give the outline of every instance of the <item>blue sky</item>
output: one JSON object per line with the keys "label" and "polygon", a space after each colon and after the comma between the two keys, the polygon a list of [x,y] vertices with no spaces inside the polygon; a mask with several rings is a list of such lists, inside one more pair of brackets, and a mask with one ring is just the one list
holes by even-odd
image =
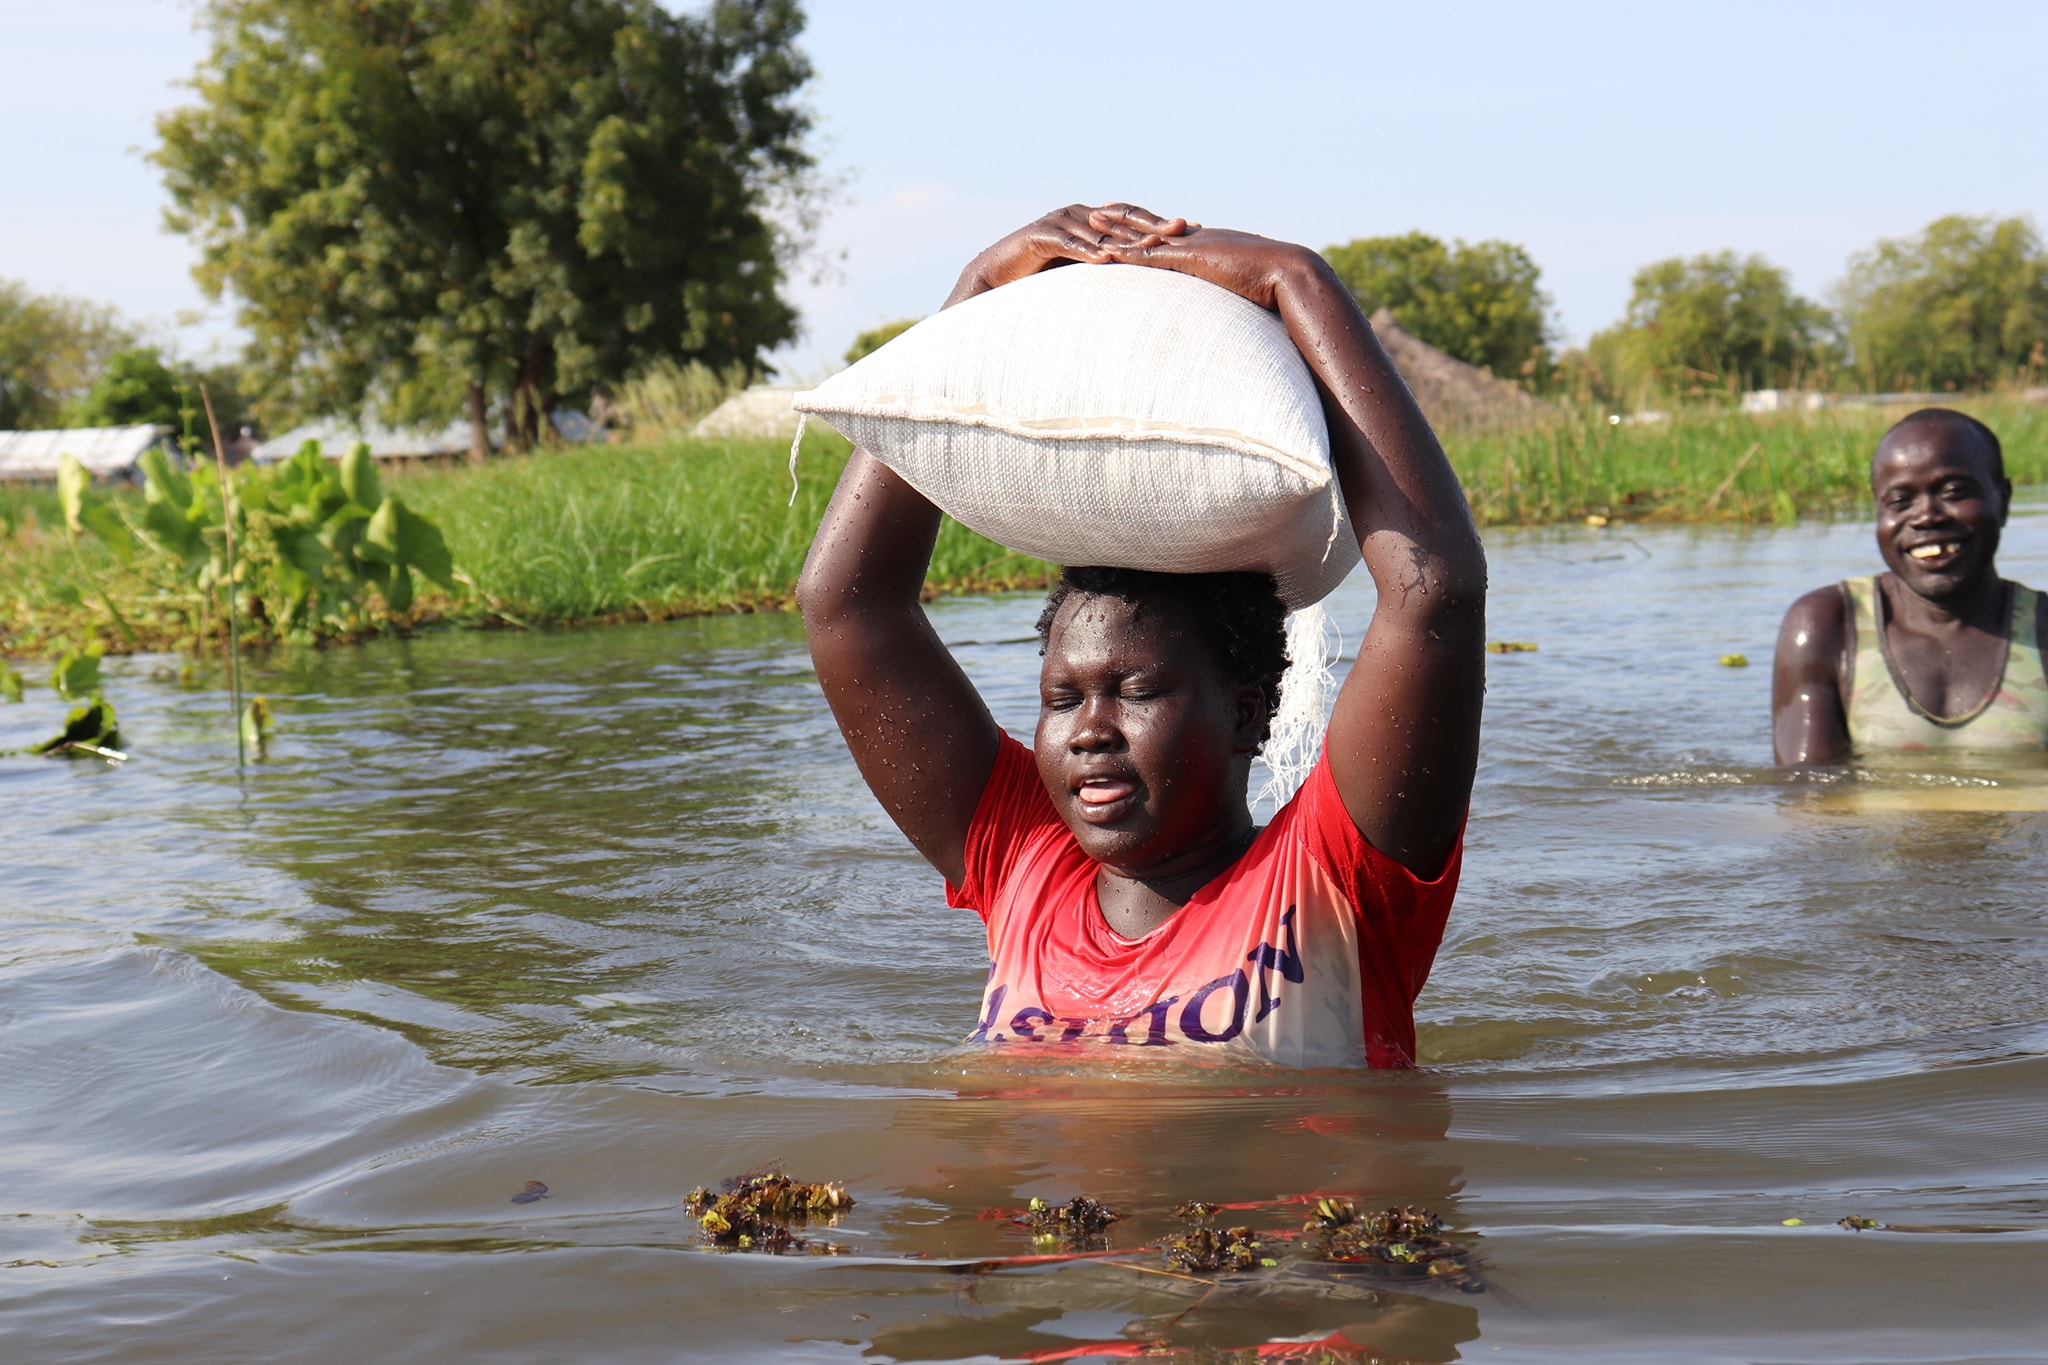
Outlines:
{"label": "blue sky", "polygon": [[[1824,293],[1851,252],[1953,212],[2031,215],[2048,226],[2048,4],[1581,4],[1175,3],[1082,10],[896,0],[813,0],[807,46],[820,75],[811,93],[825,167],[843,181],[809,267],[792,290],[809,330],[778,362],[797,375],[822,373],[863,326],[933,310],[968,256],[1011,227],[1058,203],[1116,198],[1315,245],[1417,228],[1448,238],[1516,240],[1538,260],[1567,336],[1577,341],[1620,315],[1634,269],[1655,258],[1726,248],[1760,252],[1789,269],[1802,291]],[[190,247],[160,230],[161,187],[140,152],[203,50],[185,5],[172,0],[0,0],[8,73],[0,85],[0,275],[113,303],[191,356],[233,343],[229,309],[205,304],[189,277]]]}

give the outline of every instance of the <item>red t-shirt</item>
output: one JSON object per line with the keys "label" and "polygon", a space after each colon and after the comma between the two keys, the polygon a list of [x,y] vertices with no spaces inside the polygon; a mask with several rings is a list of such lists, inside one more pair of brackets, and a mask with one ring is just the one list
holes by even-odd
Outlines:
{"label": "red t-shirt", "polygon": [[1083,853],[1042,786],[1031,751],[1006,735],[967,834],[965,883],[947,887],[948,904],[980,913],[987,927],[991,969],[973,1042],[1098,1043],[1159,1047],[1201,1043],[1238,1047],[1270,1061],[1299,1066],[1411,1066],[1416,1048],[1412,1009],[1438,948],[1460,871],[1462,838],[1438,878],[1426,882],[1369,845],[1343,806],[1324,754],[1301,789],[1233,865],[1148,936],[1127,940],[1104,922],[1096,894],[1097,864]]}

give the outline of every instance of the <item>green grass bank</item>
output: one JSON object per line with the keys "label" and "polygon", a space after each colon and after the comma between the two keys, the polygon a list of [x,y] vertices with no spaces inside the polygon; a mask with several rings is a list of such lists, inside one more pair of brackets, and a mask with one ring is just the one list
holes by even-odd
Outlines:
{"label": "green grass bank", "polygon": [[[1585,411],[1522,429],[1446,436],[1446,444],[1480,526],[1543,524],[1599,516],[1625,520],[1787,524],[1800,518],[1869,515],[1868,460],[1884,430],[1912,408],[1855,407],[1804,413],[1750,415],[1715,407],[1676,408],[1660,421],[1614,421],[1607,413]],[[2016,485],[2048,482],[2048,406],[2002,395],[1958,398],[1952,405],[1986,421],[2002,438],[2008,474]]]}
{"label": "green grass bank", "polygon": [[[470,590],[460,597],[429,590],[398,622],[402,626],[527,627],[652,620],[710,613],[789,609],[807,547],[851,448],[829,430],[806,438],[793,496],[786,442],[689,440],[642,446],[581,447],[507,459],[479,468],[456,466],[387,469],[384,480],[411,508],[438,523]],[[96,642],[110,652],[194,647],[195,590],[145,549],[123,564],[96,538],[66,536],[56,493],[52,488],[0,485],[0,654],[35,658]],[[937,545],[927,591],[934,594],[1042,586],[1048,566],[1014,553],[948,520]],[[115,488],[112,502],[138,533],[143,502],[139,492]]]}
{"label": "green grass bank", "polygon": [[[408,629],[436,624],[512,628],[661,619],[707,612],[787,609],[806,548],[848,452],[845,442],[826,431],[806,439],[793,503],[786,447],[774,441],[693,441],[549,451],[486,465],[393,471],[386,480],[412,507],[439,523],[470,591],[462,597],[428,593],[399,622]],[[1514,431],[1447,434],[1446,443],[1482,527],[1585,519],[1784,523],[1800,518],[1866,514],[1866,462],[1879,435],[1900,412],[1864,408],[1756,417],[1704,408],[1676,411],[1660,423],[1613,423],[1604,413],[1580,412]],[[66,537],[54,489],[0,486],[0,654],[33,659],[95,642],[112,651],[194,647],[194,591],[146,550],[122,564],[96,539]],[[929,584],[933,594],[1038,587],[1049,569],[948,521],[939,540]],[[2048,408],[1994,395],[1957,401],[1999,430],[2015,483],[2048,483]],[[123,490],[113,500],[130,524],[140,522],[141,495]],[[127,621],[133,640],[116,625],[113,609]]]}

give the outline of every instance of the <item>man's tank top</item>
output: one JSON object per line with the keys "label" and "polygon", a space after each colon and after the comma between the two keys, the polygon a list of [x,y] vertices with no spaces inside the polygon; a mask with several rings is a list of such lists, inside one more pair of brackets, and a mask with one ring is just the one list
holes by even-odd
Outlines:
{"label": "man's tank top", "polygon": [[1883,597],[1873,576],[1843,581],[1849,604],[1851,688],[1845,707],[1850,743],[1856,753],[1886,750],[2004,750],[2048,748],[2048,682],[2037,632],[2039,593],[2017,583],[2006,581],[2010,607],[2007,652],[1998,682],[1980,704],[1962,716],[1936,717],[1910,697],[1889,649],[1882,626]]}

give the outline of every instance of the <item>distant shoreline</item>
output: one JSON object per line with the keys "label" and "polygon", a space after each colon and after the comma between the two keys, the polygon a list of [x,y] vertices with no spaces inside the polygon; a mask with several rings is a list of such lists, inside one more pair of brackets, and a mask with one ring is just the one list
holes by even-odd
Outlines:
{"label": "distant shoreline", "polygon": [[[386,476],[411,506],[439,523],[471,592],[461,598],[430,591],[388,628],[400,633],[435,628],[567,628],[794,608],[793,587],[811,536],[849,449],[835,434],[819,431],[806,439],[793,506],[786,445],[779,441],[681,438],[620,445],[549,450],[475,467],[452,465],[392,471]],[[1442,435],[1480,527],[1641,521],[1765,525],[1864,512],[1868,454],[1897,411],[1840,406],[1813,412],[1749,414],[1721,409],[1681,408],[1652,423],[1589,410],[1497,430],[1447,431]],[[121,564],[98,540],[82,538],[74,561],[52,489],[0,485],[0,655],[32,661],[93,643],[111,653],[218,650],[189,626],[197,594],[146,551]],[[934,555],[928,596],[1043,588],[1053,569],[947,522]],[[2014,484],[2048,483],[2048,407],[2010,394],[1955,399],[2000,430]],[[142,497],[122,491],[114,499],[131,523],[141,518]],[[98,597],[104,590],[135,632],[129,640]]]}

